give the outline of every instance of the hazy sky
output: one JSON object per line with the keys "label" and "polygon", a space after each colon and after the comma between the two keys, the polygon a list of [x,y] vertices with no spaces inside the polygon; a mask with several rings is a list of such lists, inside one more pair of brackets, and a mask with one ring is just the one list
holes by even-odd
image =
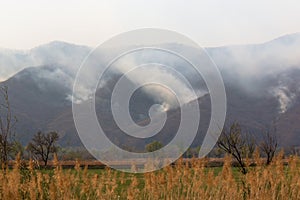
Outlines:
{"label": "hazy sky", "polygon": [[0,0],[0,47],[19,49],[26,49],[55,40],[60,40],[73,43],[94,46],[121,32],[146,27],[164,28],[177,31],[188,36],[203,46],[217,46],[231,44],[260,43],[288,33],[300,32],[300,1],[296,0],[284,0],[280,1],[272,0],[253,0],[249,1],[233,0],[144,0],[114,0],[100,1],[85,0],[79,1],[69,0],[25,0]]}

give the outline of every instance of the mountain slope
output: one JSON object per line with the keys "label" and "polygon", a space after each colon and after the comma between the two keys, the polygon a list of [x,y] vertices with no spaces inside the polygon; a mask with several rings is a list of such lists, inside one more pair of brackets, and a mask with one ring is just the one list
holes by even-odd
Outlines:
{"label": "mountain slope", "polygon": [[[223,77],[227,94],[227,113],[226,126],[235,121],[239,121],[246,130],[257,135],[276,124],[277,134],[281,145],[287,146],[292,145],[300,145],[299,135],[300,103],[300,51],[300,34],[292,34],[261,44],[208,48],[207,51],[219,68]],[[0,63],[10,63],[9,66],[19,66],[23,63],[26,68],[3,83],[9,87],[11,102],[19,121],[17,129],[17,137],[25,144],[29,141],[34,133],[39,130],[56,130],[60,132],[62,138],[60,143],[65,146],[76,146],[81,145],[73,122],[71,104],[72,88],[78,65],[89,51],[89,47],[82,47],[59,42],[55,42],[34,49],[29,53],[13,53],[9,56],[0,52]],[[115,140],[114,142],[131,144],[138,143],[141,150],[150,140],[157,139],[162,140],[166,143],[174,136],[180,120],[180,110],[174,107],[168,111],[168,122],[163,130],[157,137],[142,141],[122,136],[120,131],[113,121],[110,111],[110,94],[122,71],[115,71],[107,74],[106,82],[97,92],[97,109],[98,117],[104,117],[104,126],[113,135],[118,135],[122,141]],[[148,110],[153,103],[165,103],[140,90],[135,95],[135,104],[131,106],[131,113],[135,121],[141,125],[149,122]],[[200,128],[194,145],[200,145],[207,127],[210,115],[210,100],[209,95],[202,95],[197,99],[201,109],[201,115]],[[190,74],[187,65],[170,60],[175,65],[176,69],[186,75]],[[172,44],[167,44],[183,50],[188,49],[192,54],[193,48]],[[193,84],[200,90],[207,90],[203,86],[203,80]],[[30,68],[25,65],[32,63],[32,57],[36,61]],[[1,76],[7,76],[8,72],[4,70]],[[152,54],[148,59],[154,59],[156,55]],[[45,63],[45,65],[34,66],[39,63]]]}
{"label": "mountain slope", "polygon": [[[71,102],[67,98],[67,94],[71,93],[70,89],[63,84],[55,80],[61,80],[58,75],[57,79],[45,78],[46,77],[57,76],[57,70],[60,68],[55,68],[52,66],[45,66],[38,68],[34,67],[26,69],[20,72],[12,78],[2,83],[3,85],[7,85],[9,89],[10,102],[13,107],[13,111],[18,119],[17,130],[17,136],[23,143],[27,143],[31,138],[33,134],[39,130],[43,130],[47,124],[49,120],[56,116],[61,109],[71,105]],[[64,81],[67,79],[61,79]]]}
{"label": "mountain slope", "polygon": [[47,44],[39,46],[29,50],[20,50],[0,49],[0,81],[4,81],[11,77],[15,74],[24,69],[28,67],[48,65],[56,64],[65,66],[71,72],[75,73],[82,61],[85,57],[90,52],[91,48],[89,47],[76,45],[58,41],[54,41]]}

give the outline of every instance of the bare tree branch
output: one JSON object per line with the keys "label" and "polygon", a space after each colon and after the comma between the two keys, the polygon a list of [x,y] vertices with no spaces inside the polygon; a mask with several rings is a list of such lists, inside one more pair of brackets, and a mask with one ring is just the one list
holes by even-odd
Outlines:
{"label": "bare tree branch", "polygon": [[9,154],[12,150],[14,132],[14,128],[17,122],[17,117],[13,116],[10,103],[8,92],[8,87],[6,86],[0,86],[0,161],[4,167],[7,163]]}
{"label": "bare tree branch", "polygon": [[41,160],[44,162],[44,165],[46,168],[50,154],[56,153],[58,148],[57,147],[55,144],[59,139],[59,136],[57,132],[50,132],[46,134],[44,134],[40,131],[36,134],[35,134],[32,140],[33,141],[29,143],[27,147],[28,151],[29,151],[35,155]]}
{"label": "bare tree branch", "polygon": [[272,161],[275,155],[276,150],[277,150],[278,145],[278,141],[276,136],[274,132],[274,134],[272,134],[268,131],[263,134],[263,139],[259,146],[259,147],[261,151],[266,157],[266,164],[269,165]]}
{"label": "bare tree branch", "polygon": [[242,173],[245,174],[247,173],[246,165],[244,161],[244,158],[251,156],[254,151],[255,147],[255,142],[253,136],[249,141],[250,136],[246,137],[242,135],[242,131],[240,125],[237,123],[233,123],[230,128],[229,131],[225,129],[223,130],[221,135],[217,143],[218,147],[225,152],[233,156],[236,160],[237,161]]}

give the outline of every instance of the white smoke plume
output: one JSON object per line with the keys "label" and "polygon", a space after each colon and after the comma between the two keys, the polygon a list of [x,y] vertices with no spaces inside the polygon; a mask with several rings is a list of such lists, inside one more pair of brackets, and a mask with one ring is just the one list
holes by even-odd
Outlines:
{"label": "white smoke plume", "polygon": [[64,66],[69,72],[74,74],[74,76],[82,61],[89,52],[91,48],[89,47],[81,46],[70,44],[63,42],[56,41],[43,45],[37,47],[29,50],[20,50],[0,49],[0,80],[4,81],[8,79],[25,68],[46,65],[52,65],[56,64]]}
{"label": "white smoke plume", "polygon": [[[263,44],[233,46],[213,48],[208,48],[207,51],[222,73],[225,82],[231,81],[245,90],[252,93],[252,95],[260,95],[257,90],[261,89],[261,81],[271,76],[275,77],[283,71],[290,69],[292,67],[300,69],[300,34],[294,34],[282,37]],[[66,67],[61,71],[55,71],[48,76],[47,74],[43,77],[60,82],[71,89],[77,71],[82,61],[92,48],[74,45],[61,42],[53,42],[46,45],[43,45],[30,50],[20,51],[0,49],[0,80],[4,81],[19,71],[27,67],[54,64],[58,64]],[[160,78],[168,81],[170,85],[182,88],[178,95],[184,97],[188,101],[193,100],[186,94],[190,93],[189,89],[184,85],[183,81],[173,74],[159,68],[153,69],[151,73],[134,77],[128,77],[132,82],[139,84],[144,78],[144,76],[152,76],[159,80]],[[293,95],[286,91],[290,89],[288,85],[272,89],[272,95],[276,96],[280,105],[280,112],[285,112],[293,102]],[[150,60],[152,56],[157,60],[169,60],[170,65],[177,64],[176,70],[182,70],[179,72],[185,72],[185,68],[190,66],[178,65],[178,60],[162,55],[150,54],[145,57]],[[130,67],[135,66],[139,58],[133,57],[127,57],[124,62],[117,65],[117,70],[122,73],[127,72]],[[88,98],[87,95],[91,92],[88,86],[82,86],[81,91],[73,100],[79,102]],[[157,87],[151,91],[145,91],[152,94],[157,94],[157,98],[164,96],[165,99],[171,98],[163,87],[159,92]],[[197,95],[202,96],[205,92],[198,88]],[[72,100],[72,95],[68,93],[68,99]],[[93,72],[91,72],[91,78],[99,78],[94,76]],[[183,47],[176,46],[176,48],[187,48]],[[189,46],[189,52],[193,52]]]}
{"label": "white smoke plume", "polygon": [[273,89],[272,92],[274,96],[278,98],[279,106],[279,111],[280,113],[284,113],[291,107],[294,102],[294,100],[296,96],[295,94],[290,92],[288,88],[285,86],[280,86],[278,87]]}
{"label": "white smoke plume", "polygon": [[[177,77],[168,67],[164,67],[160,65],[156,65],[150,66],[146,73],[140,73],[136,76],[137,75],[133,75],[126,73],[132,70],[139,70],[133,68],[138,67],[138,63],[135,56],[127,55],[125,58],[120,60],[113,65],[114,68],[122,74],[126,74],[127,78],[136,85],[141,85],[145,79],[149,80],[150,78],[154,82],[163,82],[168,84],[164,85],[161,87],[157,87],[157,85],[149,85],[146,87],[142,87],[145,93],[153,97],[159,101],[163,101],[163,107],[165,111],[177,105],[177,101],[174,97],[182,99],[183,103],[187,103],[195,99],[195,95],[190,95],[195,93],[197,98],[204,95],[206,92],[198,90],[192,92],[193,88],[189,88],[182,78],[183,77]],[[167,87],[172,88],[180,88],[176,94],[168,90]],[[168,66],[184,77],[184,75],[179,71],[172,67],[172,65]],[[170,60],[169,61],[174,64],[175,60]],[[183,68],[190,66],[182,66]]]}

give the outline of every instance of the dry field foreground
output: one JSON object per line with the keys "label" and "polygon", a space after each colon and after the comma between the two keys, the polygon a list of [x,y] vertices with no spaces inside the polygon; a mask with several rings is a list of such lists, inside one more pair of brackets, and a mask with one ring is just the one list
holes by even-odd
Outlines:
{"label": "dry field foreground", "polygon": [[124,173],[109,169],[94,171],[87,168],[82,169],[78,161],[73,169],[63,169],[57,160],[54,161],[55,168],[50,170],[37,170],[33,168],[33,164],[31,161],[25,170],[20,168],[20,160],[16,161],[13,169],[3,170],[0,171],[0,199],[95,199],[183,199],[181,200],[195,199],[300,199],[300,161],[298,157],[289,157],[286,167],[281,153],[277,156],[271,165],[265,166],[262,159],[256,154],[254,161],[257,166],[248,168],[248,173],[244,175],[231,166],[231,157],[226,157],[222,168],[217,169],[210,167],[204,167],[208,164],[206,159],[196,159],[188,163],[180,160],[174,166],[170,166],[156,172],[143,174],[132,174]]}

